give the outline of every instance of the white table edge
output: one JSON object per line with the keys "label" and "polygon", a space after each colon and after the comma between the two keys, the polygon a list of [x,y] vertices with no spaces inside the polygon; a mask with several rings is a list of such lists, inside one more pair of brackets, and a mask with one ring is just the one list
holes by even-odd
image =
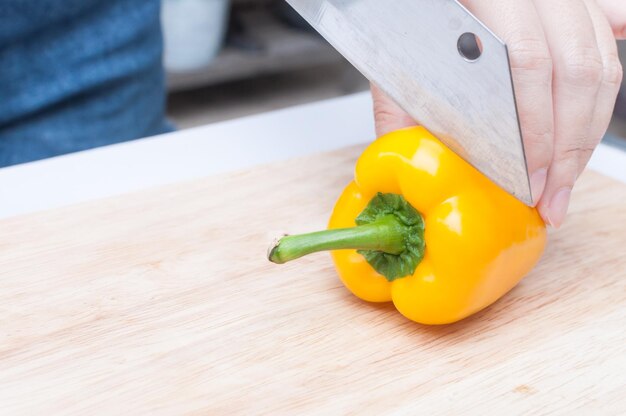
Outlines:
{"label": "white table edge", "polygon": [[[98,148],[44,160],[0,169],[0,218],[66,206],[72,204],[236,170],[310,154],[323,152],[371,141],[375,138],[369,93],[359,93],[351,95],[189,129],[163,135]],[[601,143],[592,157],[589,168],[626,183],[626,152]]]}

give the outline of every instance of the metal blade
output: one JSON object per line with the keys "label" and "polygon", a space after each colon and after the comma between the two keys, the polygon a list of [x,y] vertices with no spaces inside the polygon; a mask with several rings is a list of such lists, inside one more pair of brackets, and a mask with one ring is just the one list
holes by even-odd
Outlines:
{"label": "metal blade", "polygon": [[[497,184],[528,205],[532,204],[532,200],[506,45],[477,19],[455,0],[396,0],[383,2],[379,0],[286,0],[295,9],[362,73],[391,97],[409,114],[428,129],[450,148]],[[463,33],[475,33],[482,45],[482,55],[472,62],[460,53],[458,42]]]}

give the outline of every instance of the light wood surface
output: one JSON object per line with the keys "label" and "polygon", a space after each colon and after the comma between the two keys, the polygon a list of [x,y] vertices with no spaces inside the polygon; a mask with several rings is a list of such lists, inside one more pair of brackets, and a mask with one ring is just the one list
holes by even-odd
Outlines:
{"label": "light wood surface", "polygon": [[318,254],[281,267],[264,260],[270,239],[283,231],[300,232],[323,228],[336,197],[350,178],[359,147],[337,152],[17,218],[0,222],[0,415],[187,414],[234,415],[375,414],[625,414],[626,401],[626,186],[593,173],[585,173],[575,191],[571,213],[564,228],[550,235],[549,247],[541,263],[519,286],[492,307],[458,324],[430,328],[406,321],[390,305],[369,305],[351,296],[338,281],[328,254]]}

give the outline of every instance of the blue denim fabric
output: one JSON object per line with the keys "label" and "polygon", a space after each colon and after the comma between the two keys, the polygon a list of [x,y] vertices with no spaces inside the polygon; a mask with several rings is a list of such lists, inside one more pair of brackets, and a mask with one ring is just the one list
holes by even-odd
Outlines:
{"label": "blue denim fabric", "polygon": [[161,133],[172,130],[164,117],[165,97],[159,0],[2,0],[0,4],[0,166],[6,166]]}

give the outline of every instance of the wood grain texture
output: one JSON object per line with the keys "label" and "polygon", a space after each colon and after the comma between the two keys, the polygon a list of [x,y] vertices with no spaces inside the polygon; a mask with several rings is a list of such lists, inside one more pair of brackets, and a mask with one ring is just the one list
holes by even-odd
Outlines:
{"label": "wood grain texture", "polygon": [[99,414],[209,414],[213,415],[290,414],[625,414],[626,403],[626,186],[592,173],[585,173],[575,191],[571,213],[563,229],[550,235],[549,247],[541,263],[519,286],[492,307],[458,324],[430,328],[406,321],[392,306],[367,304],[350,295],[337,280],[328,254],[318,254],[281,267],[264,260],[270,239],[283,231],[302,232],[324,227],[335,199],[350,178],[359,147],[198,181],[11,219],[0,222],[0,415],[33,414],[88,415]]}

